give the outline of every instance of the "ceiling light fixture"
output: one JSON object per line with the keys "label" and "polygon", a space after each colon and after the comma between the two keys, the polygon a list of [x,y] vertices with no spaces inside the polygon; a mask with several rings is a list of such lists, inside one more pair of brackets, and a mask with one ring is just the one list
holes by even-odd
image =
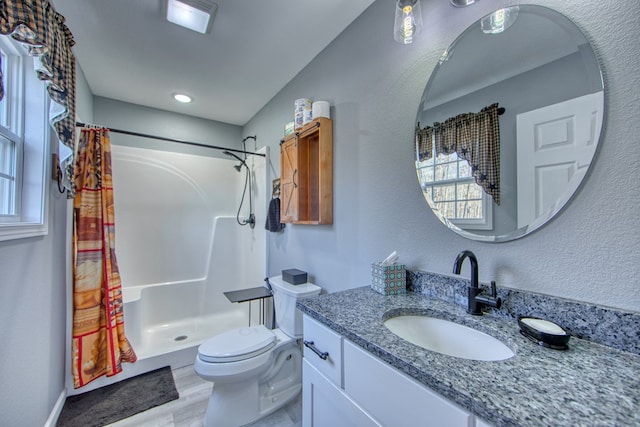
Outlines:
{"label": "ceiling light fixture", "polygon": [[465,7],[470,5],[476,2],[478,0],[450,0],[451,4],[455,7]]}
{"label": "ceiling light fixture", "polygon": [[173,94],[173,98],[177,101],[183,103],[190,103],[192,100],[193,99],[189,96],[185,94],[178,93],[174,93],[176,94]]}
{"label": "ceiling light fixture", "polygon": [[167,0],[167,12],[166,16],[167,20],[173,23],[197,32],[204,34],[210,32],[217,9],[218,5],[208,0]]}
{"label": "ceiling light fixture", "polygon": [[397,0],[396,2],[394,26],[394,39],[401,44],[408,44],[412,43],[415,36],[420,33],[422,26],[422,17],[421,13],[420,0]]}
{"label": "ceiling light fixture", "polygon": [[519,11],[519,7],[517,6],[510,7],[497,10],[481,19],[481,29],[484,34],[498,34],[503,32],[513,25],[517,19]]}

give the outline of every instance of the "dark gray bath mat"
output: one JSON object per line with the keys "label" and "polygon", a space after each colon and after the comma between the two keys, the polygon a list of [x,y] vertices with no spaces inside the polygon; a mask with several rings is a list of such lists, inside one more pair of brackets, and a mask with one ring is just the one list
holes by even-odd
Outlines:
{"label": "dark gray bath mat", "polygon": [[179,398],[170,367],[168,366],[140,375],[82,394],[68,397],[65,403],[57,423],[57,427],[100,427],[120,420]]}

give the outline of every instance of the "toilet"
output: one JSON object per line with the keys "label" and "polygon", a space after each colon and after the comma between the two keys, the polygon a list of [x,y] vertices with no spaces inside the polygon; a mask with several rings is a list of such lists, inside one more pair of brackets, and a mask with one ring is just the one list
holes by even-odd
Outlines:
{"label": "toilet", "polygon": [[298,339],[303,338],[302,321],[302,314],[296,307],[296,300],[320,294],[321,288],[311,283],[293,285],[284,281],[281,276],[268,279],[272,288],[276,322],[276,329],[270,330],[263,325],[252,326],[234,329],[215,336],[206,341],[199,346],[194,366],[195,372],[202,378],[214,383],[205,418],[205,427],[237,427],[257,420],[275,411],[298,396],[302,387],[302,353]]}

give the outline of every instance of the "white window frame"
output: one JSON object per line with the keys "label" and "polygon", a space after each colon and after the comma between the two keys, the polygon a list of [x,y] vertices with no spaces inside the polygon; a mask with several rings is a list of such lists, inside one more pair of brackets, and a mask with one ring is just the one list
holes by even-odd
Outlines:
{"label": "white window frame", "polygon": [[48,123],[49,98],[46,92],[45,83],[38,78],[32,66],[33,61],[28,55],[24,47],[7,36],[0,36],[0,46],[7,55],[7,75],[3,76],[5,92],[6,114],[4,118],[8,119],[0,129],[3,136],[15,142],[16,153],[13,173],[15,177],[14,212],[10,215],[0,215],[0,241],[40,236],[48,234],[48,185],[50,149],[52,130]]}
{"label": "white window frame", "polygon": [[[471,219],[447,218],[448,222],[462,229],[485,230],[493,230],[493,225],[492,210],[493,212],[492,199],[476,182],[474,177],[459,177],[452,179],[437,179],[435,171],[439,163],[448,163],[458,162],[458,168],[460,162],[467,162],[466,160],[459,158],[455,152],[448,156],[440,162],[434,150],[432,157],[424,162],[417,161],[417,167],[423,192],[430,202],[432,209],[437,210],[436,205],[433,200],[432,195],[433,188],[440,185],[457,184],[463,184],[470,183],[476,185],[480,188],[482,196],[482,219]],[[424,180],[423,178],[425,169],[433,169],[433,175],[431,180]],[[452,200],[456,204],[459,200]]]}

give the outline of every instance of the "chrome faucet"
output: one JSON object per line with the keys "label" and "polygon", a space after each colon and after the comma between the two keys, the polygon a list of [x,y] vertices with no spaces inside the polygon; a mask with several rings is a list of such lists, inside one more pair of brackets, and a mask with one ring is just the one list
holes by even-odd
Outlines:
{"label": "chrome faucet", "polygon": [[474,253],[468,250],[466,250],[459,253],[454,263],[453,270],[453,274],[460,274],[462,264],[465,258],[468,258],[471,264],[471,284],[468,288],[468,307],[467,312],[473,315],[482,315],[482,307],[486,305],[496,308],[500,308],[502,300],[497,297],[496,281],[491,281],[491,296],[481,296],[482,290],[478,285],[478,264],[477,259]]}

